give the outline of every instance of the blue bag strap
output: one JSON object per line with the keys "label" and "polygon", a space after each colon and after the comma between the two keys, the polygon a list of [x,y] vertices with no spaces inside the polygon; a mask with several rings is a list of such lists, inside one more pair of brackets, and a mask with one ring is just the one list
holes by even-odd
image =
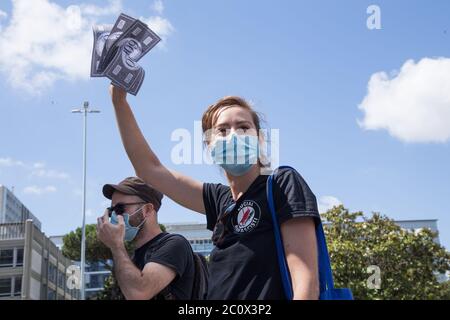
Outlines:
{"label": "blue bag strap", "polygon": [[[284,292],[288,300],[292,300],[293,294],[292,284],[290,274],[287,263],[283,244],[281,234],[280,227],[276,213],[273,195],[274,174],[280,169],[288,168],[294,170],[292,167],[286,166],[282,166],[275,170],[273,174],[269,176],[266,190],[268,203],[271,214],[274,227],[274,233],[278,260]],[[316,234],[318,250],[319,278],[320,288],[320,292],[334,289],[334,285],[330,261],[323,229],[322,223],[320,222],[316,224]]]}
{"label": "blue bag strap", "polygon": [[328,290],[334,290],[334,284],[330,260],[328,251],[324,232],[323,227],[321,222],[316,225],[316,234],[318,249],[319,266],[320,288],[321,292]]}
{"label": "blue bag strap", "polygon": [[273,175],[270,175],[267,182],[267,196],[269,207],[271,214],[274,227],[274,232],[278,261],[284,291],[286,296],[288,300],[292,300],[293,296],[292,282],[291,281],[286,259],[280,230],[277,217],[275,211],[273,196]]}

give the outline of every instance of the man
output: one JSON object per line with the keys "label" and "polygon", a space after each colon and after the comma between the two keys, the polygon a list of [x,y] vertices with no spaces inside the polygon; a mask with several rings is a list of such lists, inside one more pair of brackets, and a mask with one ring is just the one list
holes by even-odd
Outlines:
{"label": "man", "polygon": [[[107,183],[103,188],[103,193],[105,197],[112,200],[111,207],[107,209],[103,217],[98,218],[97,229],[97,236],[112,252],[114,263],[114,274],[121,290],[127,300],[144,300],[156,298],[190,300],[193,289],[195,270],[193,253],[189,243],[185,238],[179,235],[170,235],[162,231],[158,223],[157,216],[163,195],[137,177],[130,177],[116,185]],[[130,259],[123,241],[132,241],[135,248],[134,256]]]}

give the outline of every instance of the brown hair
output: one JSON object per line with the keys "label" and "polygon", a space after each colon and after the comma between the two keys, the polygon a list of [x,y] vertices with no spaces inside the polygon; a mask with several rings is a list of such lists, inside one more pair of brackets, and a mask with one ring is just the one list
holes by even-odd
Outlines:
{"label": "brown hair", "polygon": [[[245,109],[251,114],[258,136],[261,128],[261,117],[259,113],[255,111],[249,103],[244,99],[240,97],[236,96],[227,96],[220,99],[214,104],[210,105],[204,113],[202,117],[202,130],[204,134],[214,127],[214,125],[218,118],[219,112],[217,111],[227,109],[233,107],[240,107]],[[208,144],[210,140],[210,136],[206,136],[204,141]]]}

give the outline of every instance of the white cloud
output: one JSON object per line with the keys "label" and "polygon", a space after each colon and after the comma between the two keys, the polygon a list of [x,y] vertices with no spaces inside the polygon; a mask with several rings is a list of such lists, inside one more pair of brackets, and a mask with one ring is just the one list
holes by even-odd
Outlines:
{"label": "white cloud", "polygon": [[2,20],[7,18],[8,16],[9,15],[5,12],[1,10],[0,11],[0,31],[2,31],[2,23],[1,25]]}
{"label": "white cloud", "polygon": [[167,40],[168,36],[172,34],[175,30],[169,20],[164,18],[160,16],[155,16],[148,18],[140,17],[139,19],[143,22],[147,24],[151,29],[161,37],[162,41],[161,43],[163,47],[165,47],[165,43]]}
{"label": "white cloud", "polygon": [[116,15],[120,14],[123,9],[122,1],[120,0],[110,0],[109,5],[105,7],[100,7],[95,5],[89,4],[81,4],[80,7],[82,13],[88,15],[99,16],[112,15]]}
{"label": "white cloud", "polygon": [[41,187],[35,186],[29,186],[24,188],[23,192],[26,194],[34,195],[38,195],[38,196],[46,194],[53,193],[57,191],[56,187],[52,186]]}
{"label": "white cloud", "polygon": [[94,216],[94,211],[93,210],[89,208],[89,209],[86,210],[86,215],[87,217],[91,217]]}
{"label": "white cloud", "polygon": [[82,189],[78,188],[74,188],[72,191],[72,194],[76,197],[81,197],[83,194]]}
{"label": "white cloud", "polygon": [[358,108],[364,112],[364,118],[357,121],[364,130],[387,130],[393,137],[406,142],[433,142],[444,143],[450,140],[450,58],[424,58],[416,63],[412,60],[406,61],[399,72],[393,73],[389,76],[386,72],[379,72],[372,75],[368,85],[368,93]]}
{"label": "white cloud", "polygon": [[66,180],[70,178],[69,174],[55,170],[39,169],[32,171],[31,175],[43,178],[58,179]]}
{"label": "white cloud", "polygon": [[20,167],[22,172],[30,174],[31,177],[46,178],[53,179],[70,180],[70,175],[65,172],[52,169],[47,169],[45,163],[41,162],[37,162],[32,164],[28,164],[22,161],[13,159],[8,157],[6,158],[0,158],[0,167]]}
{"label": "white cloud", "polygon": [[[40,94],[53,85],[55,81],[62,80],[72,81],[89,79],[92,44],[92,26],[98,23],[102,16],[102,24],[107,17],[111,24],[122,10],[122,0],[109,0],[106,6],[102,7],[83,3],[66,7],[61,6],[50,0],[12,0],[12,6],[11,17],[0,35],[0,71],[6,75],[6,79],[12,87],[23,90],[31,94]],[[173,28],[168,20],[158,16],[143,18],[166,38]]]}
{"label": "white cloud", "polygon": [[162,1],[160,0],[155,0],[151,7],[151,9],[155,11],[157,14],[162,15],[164,10],[164,6]]}
{"label": "white cloud", "polygon": [[50,86],[58,79],[75,79],[86,78],[88,73],[89,47],[91,40],[87,31],[89,27],[89,21],[81,16],[81,9],[77,6],[71,6],[65,9],[58,5],[47,0],[12,0],[13,6],[10,22],[0,37],[0,69],[8,75],[8,79],[13,87],[24,89],[31,93],[38,93]]}
{"label": "white cloud", "polygon": [[1,24],[2,20],[7,18],[8,16],[9,15],[5,12],[1,10],[0,11],[0,31],[2,30],[2,26]]}
{"label": "white cloud", "polygon": [[26,165],[21,161],[15,160],[11,158],[0,158],[0,167],[15,167],[20,166],[18,167],[23,167]]}
{"label": "white cloud", "polygon": [[338,206],[342,204],[342,203],[340,200],[333,196],[323,196],[319,198],[318,204],[318,208],[320,213],[324,213],[329,210],[333,208],[334,206]]}
{"label": "white cloud", "polygon": [[33,168],[37,169],[41,169],[45,167],[45,163],[39,162],[33,164]]}
{"label": "white cloud", "polygon": [[35,177],[46,178],[55,179],[68,180],[70,179],[70,175],[68,173],[52,169],[48,169],[46,168],[46,164],[42,162],[36,162],[38,163],[34,163],[31,167],[32,169],[31,176]]}

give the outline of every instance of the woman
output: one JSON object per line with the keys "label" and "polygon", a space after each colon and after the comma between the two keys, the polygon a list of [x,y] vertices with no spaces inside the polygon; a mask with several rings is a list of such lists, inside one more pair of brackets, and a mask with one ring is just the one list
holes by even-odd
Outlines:
{"label": "woman", "polygon": [[[266,186],[267,176],[260,174],[262,166],[258,152],[263,137],[259,136],[260,122],[258,115],[246,101],[238,97],[227,97],[210,106],[203,115],[202,124],[207,146],[215,162],[224,168],[229,185],[202,183],[179,173],[168,169],[159,161],[142,134],[126,99],[126,91],[111,85],[110,91],[123,144],[138,176],[182,206],[206,215],[208,228],[213,232],[213,241],[216,246],[210,257],[210,278],[208,299],[227,300],[231,299],[248,300],[258,299],[265,300],[285,299],[277,259],[271,218],[266,197]],[[319,293],[316,236],[315,231],[315,220],[319,221],[316,199],[304,180],[295,170],[285,169],[279,171],[275,177],[274,197],[287,261],[292,281],[294,299],[318,299]],[[226,151],[235,150],[238,144],[246,146],[237,157],[248,161],[220,161],[226,158]]]}

